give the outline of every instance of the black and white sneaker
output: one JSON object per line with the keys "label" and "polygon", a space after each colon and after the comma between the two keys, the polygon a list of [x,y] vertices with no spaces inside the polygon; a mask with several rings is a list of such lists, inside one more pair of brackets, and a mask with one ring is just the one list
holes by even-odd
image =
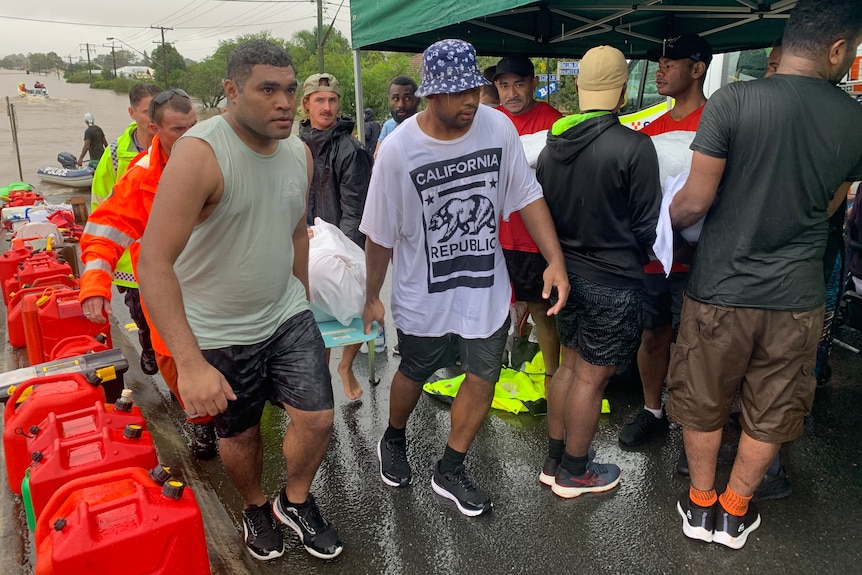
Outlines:
{"label": "black and white sneaker", "polygon": [[383,482],[392,487],[404,487],[410,484],[412,477],[412,472],[407,459],[407,443],[405,438],[395,438],[387,440],[383,437],[378,444],[377,452],[380,465],[380,475]]}
{"label": "black and white sneaker", "polygon": [[702,507],[695,504],[691,501],[688,492],[680,496],[676,507],[679,514],[682,518],[682,528],[685,535],[690,538],[706,542],[712,542],[714,537],[714,528],[716,513],[716,504],[709,507]]}
{"label": "black and white sneaker", "polygon": [[289,527],[300,537],[302,543],[309,554],[320,559],[332,559],[338,556],[343,550],[343,545],[334,527],[322,517],[311,494],[309,493],[307,503],[299,507],[288,502],[284,488],[272,504],[272,510],[275,516],[280,522]]}
{"label": "black and white sneaker", "polygon": [[733,549],[741,549],[745,544],[750,533],[757,529],[761,523],[761,519],[756,507],[749,502],[748,510],[744,516],[738,516],[730,514],[719,504],[717,506],[717,513],[715,521],[715,528],[713,538],[713,542],[721,544]]}
{"label": "black and white sneaker", "polygon": [[662,418],[656,418],[651,412],[641,409],[634,418],[622,427],[619,434],[619,442],[627,446],[632,447],[640,445],[648,441],[650,438],[667,432],[669,428],[669,421],[666,413],[662,409]]}
{"label": "black and white sneaker", "polygon": [[243,534],[246,546],[249,552],[254,558],[264,561],[271,560],[282,556],[284,552],[283,536],[276,522],[269,503],[259,506],[250,505],[242,511]]}
{"label": "black and white sneaker", "polygon": [[481,515],[491,510],[493,506],[490,500],[472,481],[463,465],[459,465],[452,473],[440,473],[440,462],[438,462],[431,480],[432,489],[439,495],[454,502],[461,513],[467,516],[476,516]]}

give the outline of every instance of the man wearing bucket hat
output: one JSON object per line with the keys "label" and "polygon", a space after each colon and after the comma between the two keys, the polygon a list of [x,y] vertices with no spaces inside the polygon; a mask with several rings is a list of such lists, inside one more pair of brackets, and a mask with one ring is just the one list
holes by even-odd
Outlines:
{"label": "man wearing bucket hat", "polygon": [[553,126],[537,163],[537,178],[541,184],[560,239],[573,292],[567,303],[556,320],[562,346],[562,363],[552,381],[548,399],[549,452],[539,478],[561,497],[570,498],[586,493],[612,490],[620,481],[620,469],[616,465],[596,463],[588,453],[597,426],[603,391],[617,367],[628,363],[640,343],[643,267],[654,240],[661,197],[657,156],[650,137],[621,126],[616,115],[626,97],[627,63],[621,51],[609,46],[598,46],[588,51],[581,60],[577,86],[582,113],[560,119]]}
{"label": "man wearing bucket hat", "polygon": [[442,40],[430,46],[423,54],[423,80],[415,96],[428,98],[428,108],[404,121],[380,146],[360,229],[366,234],[367,290],[363,319],[368,332],[372,321],[384,322],[384,307],[378,296],[391,258],[393,262],[391,307],[402,359],[390,391],[389,424],[378,446],[381,479],[388,485],[402,488],[411,482],[412,473],[407,458],[406,425],[422,393],[422,386],[437,369],[452,365],[458,357],[466,374],[450,412],[451,428],[443,458],[437,462],[430,484],[436,493],[455,502],[460,512],[471,517],[491,510],[491,500],[472,482],[463,465],[466,453],[481,427],[493,397],[509,326],[510,287],[498,236],[498,220],[518,211],[549,264],[544,275],[544,296],[556,288],[559,302],[548,311],[553,315],[565,304],[569,290],[562,255],[545,201],[528,165],[514,126],[504,115],[480,105],[480,87],[488,83],[477,67],[474,46],[460,40]]}

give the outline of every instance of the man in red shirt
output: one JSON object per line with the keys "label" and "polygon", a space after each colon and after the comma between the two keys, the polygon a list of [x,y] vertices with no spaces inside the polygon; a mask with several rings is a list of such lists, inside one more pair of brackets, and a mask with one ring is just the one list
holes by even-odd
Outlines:
{"label": "man in red shirt", "polygon": [[[554,317],[548,315],[550,302],[542,298],[543,274],[547,264],[525,226],[518,212],[514,212],[508,221],[501,221],[499,239],[505,258],[516,301],[526,302],[537,328],[537,337],[545,364],[545,377],[546,393],[553,374],[559,365],[560,345]],[[563,117],[560,112],[545,102],[537,102],[534,97],[538,82],[531,60],[524,55],[509,55],[500,60],[492,77],[498,92],[500,104],[496,109],[508,116],[521,136],[550,129],[555,121]]]}
{"label": "man in red shirt", "polygon": [[[668,370],[674,330],[678,329],[684,289],[688,279],[689,266],[677,261],[685,254],[676,253],[670,276],[666,277],[659,261],[653,258],[645,267],[642,339],[637,358],[644,394],[644,408],[620,430],[619,441],[626,446],[636,446],[645,442],[653,435],[666,432],[669,425],[661,400],[663,384]],[[712,51],[707,41],[697,35],[687,34],[667,40],[663,51],[649,53],[650,59],[660,64],[656,74],[656,85],[659,94],[676,99],[672,110],[645,126],[641,131],[651,136],[674,131],[696,131],[707,99],[703,91],[706,72],[712,57]],[[690,249],[686,245],[681,250]]]}

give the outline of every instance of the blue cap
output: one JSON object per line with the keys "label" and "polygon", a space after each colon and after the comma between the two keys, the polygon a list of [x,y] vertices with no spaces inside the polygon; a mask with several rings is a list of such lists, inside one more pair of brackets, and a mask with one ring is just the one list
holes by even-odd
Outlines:
{"label": "blue cap", "polygon": [[456,39],[445,39],[437,42],[428,47],[423,54],[423,81],[415,93],[416,97],[424,97],[433,94],[452,94],[462,92],[482,86],[491,84],[481,73],[477,65],[475,48],[468,42]]}

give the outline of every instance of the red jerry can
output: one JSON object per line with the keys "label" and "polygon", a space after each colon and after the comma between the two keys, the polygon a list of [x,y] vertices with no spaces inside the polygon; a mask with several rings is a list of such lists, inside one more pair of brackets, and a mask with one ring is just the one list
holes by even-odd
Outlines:
{"label": "red jerry can", "polygon": [[[3,442],[6,460],[7,476],[10,488],[16,494],[21,494],[20,488],[25,472],[31,461],[30,454],[27,450],[27,441],[31,427],[40,424],[51,412],[60,413],[74,411],[91,406],[95,402],[105,402],[105,393],[101,386],[92,384],[81,374],[62,373],[29,379],[17,386],[14,392],[5,405]],[[19,404],[18,403],[24,392],[32,387],[31,394]]]}
{"label": "red jerry can", "polygon": [[37,258],[33,257],[23,262],[19,269],[17,274],[18,282],[20,287],[31,287],[38,278],[59,275],[65,275],[73,278],[72,268],[67,262],[58,260],[54,252],[43,252],[47,254],[53,254],[53,257]]}
{"label": "red jerry can", "polygon": [[5,207],[13,207],[33,205],[38,201],[42,202],[44,201],[44,197],[38,193],[27,190],[14,190],[8,194],[9,201],[6,203]]}
{"label": "red jerry can", "polygon": [[[28,331],[26,300],[22,310],[25,320],[25,333],[31,364],[40,363],[47,360],[47,356],[62,340],[74,336],[84,335],[96,338],[104,337],[106,348],[111,349],[110,323],[94,323],[85,317],[79,299],[79,289],[66,289],[48,294],[37,302],[38,310],[38,321],[40,336],[40,344],[31,346],[31,335]],[[43,357],[37,361],[29,347],[41,347]],[[25,300],[32,297],[26,295]]]}
{"label": "red jerry can", "polygon": [[69,412],[59,414],[52,412],[36,426],[32,426],[27,432],[31,437],[26,440],[28,453],[48,451],[56,439],[69,439],[98,432],[104,428],[123,430],[129,424],[137,425],[146,430],[146,422],[138,407],[131,405],[131,400],[126,400],[126,408],[120,405],[95,402],[89,407]]}
{"label": "red jerry can", "polygon": [[37,552],[36,575],[52,575],[86,573],[90,575],[210,575],[210,569],[201,514],[192,491],[178,481],[169,481],[160,487],[142,468],[127,468],[105,473],[92,475],[71,481],[59,489],[51,498],[37,521],[35,535]]}
{"label": "red jerry can", "polygon": [[7,336],[12,347],[24,347],[26,344],[26,337],[24,329],[22,310],[23,298],[27,295],[34,294],[37,298],[49,294],[52,290],[63,289],[69,286],[58,284],[53,285],[43,286],[22,289],[12,293],[10,299],[7,310]]}
{"label": "red jerry can", "polygon": [[67,438],[57,438],[43,451],[32,452],[30,468],[22,483],[25,508],[29,505],[33,516],[38,517],[54,492],[69,481],[90,475],[127,467],[142,467],[150,469],[159,464],[151,434],[138,424],[129,424],[120,430],[104,427],[93,433]]}
{"label": "red jerry can", "polygon": [[99,336],[81,335],[68,337],[61,340],[47,353],[48,361],[103,351],[109,349],[106,343],[106,337],[101,334]]}
{"label": "red jerry can", "polygon": [[2,286],[2,293],[4,305],[8,306],[10,297],[6,289],[6,281],[13,278],[18,271],[18,264],[32,256],[32,246],[24,246],[18,248],[7,250],[0,255],[0,286]]}

